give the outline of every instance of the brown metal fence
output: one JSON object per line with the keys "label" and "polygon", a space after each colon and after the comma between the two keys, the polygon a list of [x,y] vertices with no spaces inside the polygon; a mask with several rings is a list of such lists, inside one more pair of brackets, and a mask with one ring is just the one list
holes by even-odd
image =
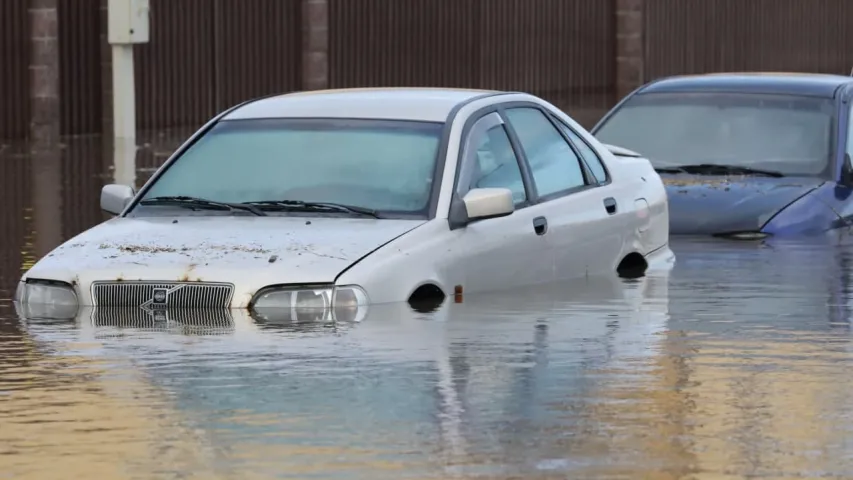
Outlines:
{"label": "brown metal fence", "polygon": [[676,74],[758,70],[771,71],[792,71],[849,74],[853,65],[853,30],[849,23],[853,16],[853,1],[843,0],[645,0],[645,35],[646,41],[645,80]]}
{"label": "brown metal fence", "polygon": [[201,124],[216,112],[245,99],[261,95],[298,89],[301,77],[301,27],[300,0],[151,0],[151,42],[136,47],[136,75],[138,94],[137,120],[139,129],[165,129]]}
{"label": "brown metal fence", "polygon": [[71,238],[78,233],[97,224],[105,219],[97,200],[104,184],[112,182],[110,176],[105,175],[103,145],[99,137],[88,137],[67,139],[57,166],[59,183],[56,187],[62,193],[58,200],[61,206],[61,227],[59,231],[62,240]]}
{"label": "brown metal fence", "polygon": [[[575,115],[593,120],[615,102],[616,0],[328,0],[329,24],[328,74],[330,87],[426,85],[521,90],[538,94]],[[300,89],[303,16],[300,0],[152,0],[152,42],[137,47],[138,126],[145,131],[197,126],[216,112],[250,97]],[[853,0],[644,0],[644,82],[664,75],[732,70],[783,70],[849,73],[853,59],[846,46],[853,43],[853,29],[847,28],[847,19],[853,18]],[[61,130],[63,134],[97,134],[103,131],[104,106],[108,106],[109,71],[102,0],[60,0],[59,7]],[[0,139],[23,139],[27,136],[30,44],[28,0],[4,0],[0,2],[0,56],[4,63],[0,78]]]}
{"label": "brown metal fence", "polygon": [[0,139],[15,139],[25,137],[28,128],[29,56],[30,49],[29,18],[26,0],[0,0],[0,58],[3,64],[0,73]]}
{"label": "brown metal fence", "polygon": [[59,45],[60,109],[61,114],[60,131],[66,135],[74,135],[100,133],[102,129],[103,107],[103,94],[101,56],[101,41],[100,0],[59,1],[58,10]]}
{"label": "brown metal fence", "polygon": [[[0,179],[2,179],[2,197],[0,197],[3,207],[0,211],[0,224],[3,230],[3,234],[0,238],[0,290],[14,284],[25,260],[25,252],[28,244],[33,242],[30,226],[32,214],[31,202],[30,163],[26,157],[15,155],[7,149],[4,153],[0,154]],[[1,278],[4,275],[14,275],[16,278]],[[11,298],[5,296],[0,295],[0,298]]]}
{"label": "brown metal fence", "polygon": [[[248,98],[271,93],[292,91],[299,88],[301,77],[301,25],[300,0],[151,0],[151,43],[136,46],[136,75],[138,95],[137,121],[140,129],[164,129],[200,124],[215,112]],[[66,135],[100,134],[103,130],[105,88],[109,88],[109,52],[103,44],[105,29],[102,0],[63,0],[59,2],[58,18],[60,60],[61,132]],[[0,4],[0,57],[4,63],[0,78],[3,103],[0,112],[0,138],[23,140],[27,137],[30,45],[28,8],[31,0],[2,0]]]}
{"label": "brown metal fence", "polygon": [[615,64],[614,1],[599,0],[329,0],[329,65],[330,85],[335,88],[369,86],[439,86],[528,91],[541,96],[563,108],[592,109],[599,113],[613,104],[615,91]]}

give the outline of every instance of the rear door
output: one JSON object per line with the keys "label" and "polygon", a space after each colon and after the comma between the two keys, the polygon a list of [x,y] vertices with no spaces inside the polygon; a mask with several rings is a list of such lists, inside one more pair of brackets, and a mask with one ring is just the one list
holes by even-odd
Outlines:
{"label": "rear door", "polygon": [[[623,254],[627,252],[629,245],[635,236],[649,241],[648,245],[643,245],[646,249],[640,253],[644,254],[666,244],[668,240],[668,234],[661,238],[647,238],[646,231],[652,228],[648,200],[644,198],[641,190],[644,183],[641,179],[631,182],[614,183],[610,174],[598,153],[571,127],[567,125],[554,115],[549,115],[549,117],[575,149],[583,162],[592,174],[594,183],[606,194],[605,198],[614,198],[617,206],[616,212],[609,217],[612,225],[612,241],[623,239]],[[668,228],[657,228],[657,230],[668,232]]]}
{"label": "rear door", "polygon": [[620,259],[626,234],[624,222],[619,221],[620,211],[632,207],[611,188],[597,179],[593,169],[586,166],[576,148],[567,138],[545,109],[535,104],[521,103],[507,106],[500,111],[520,148],[535,190],[531,201],[541,208],[548,224],[547,238],[556,270],[555,278],[559,279],[614,271]]}

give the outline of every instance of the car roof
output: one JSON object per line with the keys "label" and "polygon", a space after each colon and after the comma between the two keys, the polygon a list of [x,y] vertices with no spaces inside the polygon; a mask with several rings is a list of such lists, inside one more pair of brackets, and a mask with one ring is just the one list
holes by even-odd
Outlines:
{"label": "car roof", "polygon": [[853,82],[853,77],[829,74],[784,72],[744,72],[740,73],[716,73],[695,75],[673,76],[654,81],[641,88],[637,93],[702,92],[716,92],[782,94],[809,96],[827,98],[833,98],[841,86]]}
{"label": "car roof", "polygon": [[272,118],[360,118],[444,122],[455,107],[482,95],[505,93],[500,91],[486,90],[443,88],[400,88],[388,87],[386,88],[359,88],[309,91],[291,93],[258,99],[247,103],[224,115],[223,120]]}

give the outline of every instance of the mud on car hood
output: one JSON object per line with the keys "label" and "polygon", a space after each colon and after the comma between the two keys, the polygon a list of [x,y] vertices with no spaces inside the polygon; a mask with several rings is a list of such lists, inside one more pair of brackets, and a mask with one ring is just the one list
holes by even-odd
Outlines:
{"label": "mud on car hood", "polygon": [[425,222],[420,220],[282,217],[239,217],[205,216],[201,217],[182,217],[114,218],[74,237],[43,258],[26,273],[24,277],[59,280],[78,285],[84,291],[92,281],[139,280],[223,282],[236,284],[238,290],[259,288],[271,284],[306,283],[332,283],[340,272],[381,246]]}
{"label": "mud on car hood", "polygon": [[671,234],[703,235],[745,231],[758,231],[777,213],[824,183],[822,179],[803,177],[786,177],[778,178],[747,176],[720,176],[677,174],[660,174],[669,197],[670,229]]}

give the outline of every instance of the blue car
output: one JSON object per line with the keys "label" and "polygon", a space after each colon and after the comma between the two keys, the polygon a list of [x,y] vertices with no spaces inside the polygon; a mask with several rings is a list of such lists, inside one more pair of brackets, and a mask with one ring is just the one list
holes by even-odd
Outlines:
{"label": "blue car", "polygon": [[838,75],[787,73],[738,73],[670,77],[648,83],[625,97],[599,121],[591,131],[601,142],[631,150],[649,158],[667,185],[670,211],[670,233],[676,235],[711,235],[739,239],[759,239],[771,236],[795,236],[814,235],[849,227],[853,222],[853,184],[851,102],[853,95],[853,78]]}

